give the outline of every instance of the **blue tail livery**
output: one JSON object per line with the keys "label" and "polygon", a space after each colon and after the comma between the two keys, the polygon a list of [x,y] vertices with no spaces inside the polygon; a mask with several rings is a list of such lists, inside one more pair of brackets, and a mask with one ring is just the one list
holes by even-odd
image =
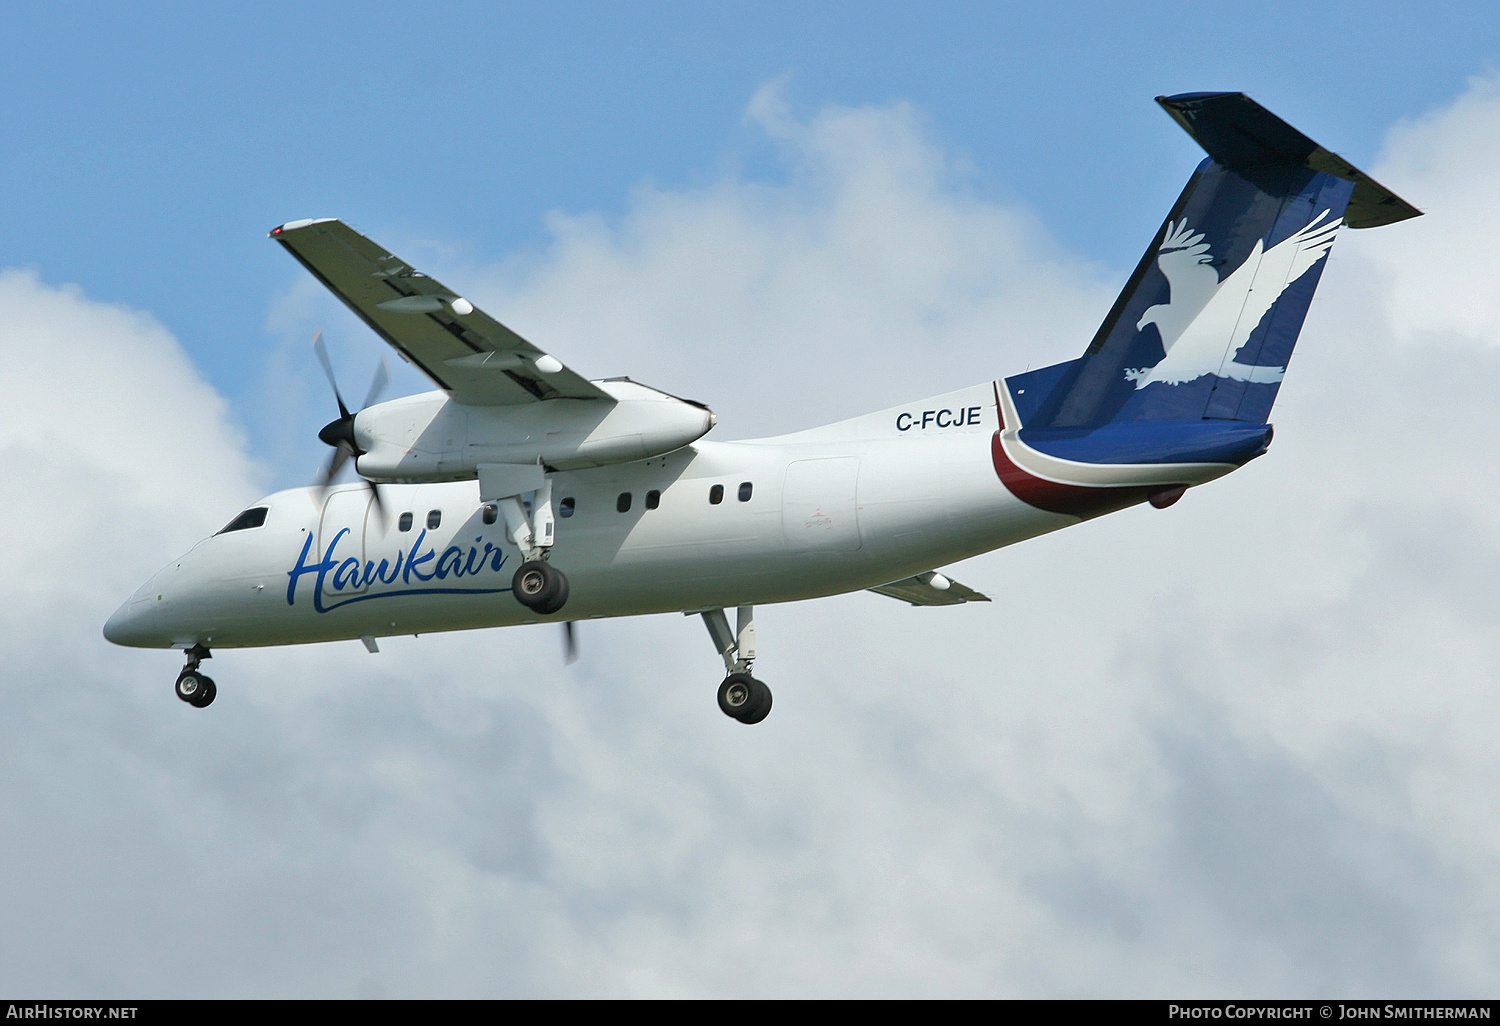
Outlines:
{"label": "blue tail livery", "polygon": [[[1190,93],[1156,100],[1209,154],[1190,179],[1086,351],[1079,359],[1006,379],[997,392],[1007,444],[996,435],[996,469],[1020,498],[1054,511],[1091,516],[1142,500],[1141,488],[1077,482],[1079,465],[1115,467],[1114,480],[1128,467],[1199,467],[1178,475],[1185,486],[1212,464],[1232,470],[1265,451],[1271,439],[1269,414],[1339,227],[1375,227],[1419,215],[1417,210],[1241,93]],[[1037,461],[1049,485],[1091,487],[1083,494],[1016,484]],[[1010,472],[1001,468],[1003,452],[1013,450]]]}

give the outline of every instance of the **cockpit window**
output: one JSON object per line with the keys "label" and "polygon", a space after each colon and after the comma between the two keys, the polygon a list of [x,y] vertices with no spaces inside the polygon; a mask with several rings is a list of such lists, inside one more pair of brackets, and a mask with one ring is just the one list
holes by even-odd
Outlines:
{"label": "cockpit window", "polygon": [[265,522],[268,511],[268,507],[254,507],[241,513],[217,533],[220,534],[262,527]]}

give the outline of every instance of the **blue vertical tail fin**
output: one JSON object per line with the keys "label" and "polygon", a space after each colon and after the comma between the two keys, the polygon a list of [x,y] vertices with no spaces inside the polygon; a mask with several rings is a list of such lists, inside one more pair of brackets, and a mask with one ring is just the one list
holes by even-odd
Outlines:
{"label": "blue vertical tail fin", "polygon": [[1265,424],[1339,226],[1374,227],[1417,216],[1420,212],[1241,93],[1192,93],[1156,100],[1207,152],[1081,359],[1006,380],[1024,425],[1031,430],[1087,430],[1118,423],[1207,420]]}

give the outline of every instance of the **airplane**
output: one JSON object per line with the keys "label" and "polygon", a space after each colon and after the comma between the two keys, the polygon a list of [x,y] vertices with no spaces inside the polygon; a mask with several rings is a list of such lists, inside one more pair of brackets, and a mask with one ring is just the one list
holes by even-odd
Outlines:
{"label": "airplane", "polygon": [[[104,624],[104,637],[119,645],[183,650],[175,695],[200,709],[214,701],[217,684],[199,669],[214,649],[361,639],[372,653],[385,636],[561,621],[571,650],[576,620],[670,612],[701,616],[726,671],[716,696],[724,714],[746,725],[764,721],[772,706],[770,687],[755,677],[755,606],[868,590],[920,606],[989,600],[941,572],[942,566],[1144,502],[1160,509],[1267,452],[1273,437],[1269,414],[1338,229],[1378,227],[1420,215],[1410,205],[1240,92],[1158,96],[1158,104],[1207,151],[1081,357],[794,434],[741,441],[705,440],[717,419],[709,407],[624,378],[589,380],[337,219],[288,221],[268,233],[438,390],[378,403],[384,364],[358,413],[345,406],[320,335],[313,345],[333,388],[340,415],[318,433],[334,451],[319,483],[266,496],[144,583]],[[352,459],[360,482],[335,486],[334,477]]]}

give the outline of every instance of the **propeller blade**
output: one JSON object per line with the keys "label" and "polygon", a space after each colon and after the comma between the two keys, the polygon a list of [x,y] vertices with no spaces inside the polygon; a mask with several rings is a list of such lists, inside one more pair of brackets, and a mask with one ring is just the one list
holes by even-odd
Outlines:
{"label": "propeller blade", "polygon": [[[319,503],[349,460],[362,454],[355,440],[354,428],[355,416],[351,414],[340,393],[322,330],[318,329],[313,337],[312,346],[333,390],[339,408],[340,418],[325,425],[319,432],[319,439],[334,449],[318,480]],[[362,410],[375,404],[388,385],[390,378],[387,362],[382,358],[371,381]],[[365,480],[371,492],[371,501],[384,529],[385,523],[385,509],[380,490],[374,482]]]}
{"label": "propeller blade", "polygon": [[386,529],[387,525],[386,514],[381,493],[379,486],[375,482],[365,479],[367,484],[371,491],[372,495],[372,503],[375,512],[378,517],[382,532]]}
{"label": "propeller blade", "polygon": [[340,394],[321,328],[316,331],[312,344],[313,348],[325,372],[334,393],[342,418],[347,418],[351,415]]}
{"label": "propeller blade", "polygon": [[384,357],[382,357],[366,396],[362,409],[367,409],[375,404],[388,385],[390,380],[387,363]]}
{"label": "propeller blade", "polygon": [[326,491],[353,454],[352,448],[341,442],[336,447],[328,462],[319,478],[318,486],[321,490]]}
{"label": "propeller blade", "polygon": [[572,664],[578,657],[578,644],[576,636],[575,621],[565,621],[562,625],[564,629],[564,647],[565,663]]}

